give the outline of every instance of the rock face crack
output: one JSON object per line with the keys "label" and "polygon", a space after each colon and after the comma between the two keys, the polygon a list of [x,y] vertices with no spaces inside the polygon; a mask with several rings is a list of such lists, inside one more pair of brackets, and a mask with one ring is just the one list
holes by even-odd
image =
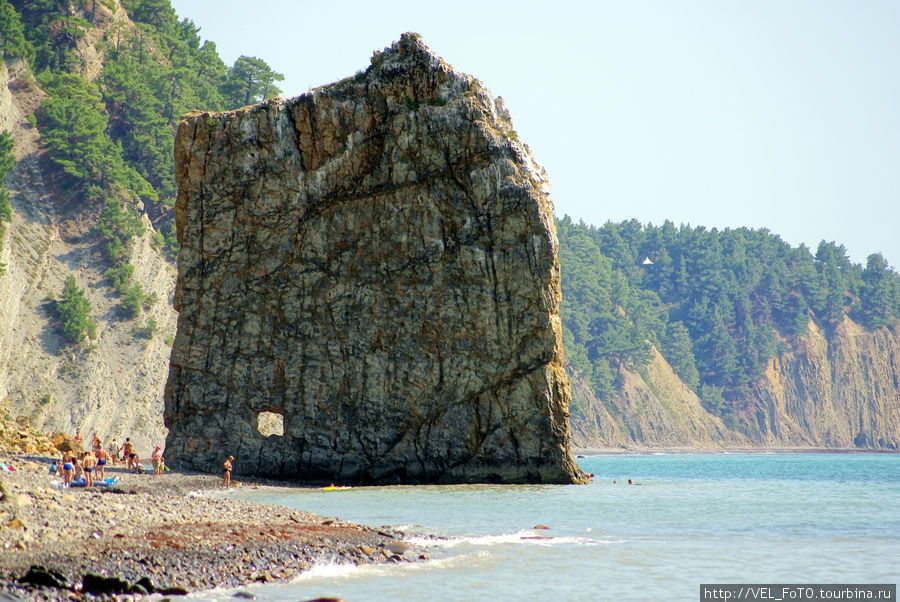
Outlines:
{"label": "rock face crack", "polygon": [[[558,248],[545,172],[515,138],[507,111],[473,77],[457,72],[429,50],[415,34],[404,34],[396,44],[375,55],[367,72],[290,100],[278,99],[224,114],[196,113],[183,117],[176,139],[177,223],[180,243],[176,307],[180,313],[165,396],[168,463],[180,467],[218,473],[226,456],[235,455],[235,475],[347,483],[574,482],[581,477],[569,449],[569,387],[562,366]],[[260,411],[283,415],[283,435],[262,436],[256,425]]]}

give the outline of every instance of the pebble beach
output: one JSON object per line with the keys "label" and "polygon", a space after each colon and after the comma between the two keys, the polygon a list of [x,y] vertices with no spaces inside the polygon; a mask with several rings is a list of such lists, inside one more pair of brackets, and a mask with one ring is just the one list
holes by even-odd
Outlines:
{"label": "pebble beach", "polygon": [[[122,467],[107,467],[106,476],[119,479],[114,485],[103,487],[62,487],[60,478],[49,474],[51,456],[0,453],[0,599],[48,600],[133,599],[152,593],[172,596],[216,588],[237,588],[252,583],[290,580],[318,563],[360,564],[365,563],[411,562],[426,558],[425,551],[404,543],[402,533],[386,528],[367,527],[280,506],[232,500],[213,493],[221,488],[221,476],[168,472],[160,476],[130,473]],[[257,487],[257,483],[242,482],[235,477],[233,487]]]}

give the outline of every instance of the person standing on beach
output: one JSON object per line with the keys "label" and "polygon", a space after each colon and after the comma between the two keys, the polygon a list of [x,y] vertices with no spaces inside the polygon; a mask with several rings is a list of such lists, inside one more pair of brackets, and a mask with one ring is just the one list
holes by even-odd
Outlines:
{"label": "person standing on beach", "polygon": [[97,433],[94,431],[92,438],[91,451],[96,455],[99,448],[102,443]]}
{"label": "person standing on beach", "polygon": [[69,487],[74,479],[75,468],[71,458],[68,453],[64,453],[62,460],[62,474],[64,481],[64,487]]}
{"label": "person standing on beach", "polygon": [[227,460],[224,463],[223,483],[223,487],[227,488],[230,487],[230,478],[234,460],[234,456],[229,456]]}
{"label": "person standing on beach", "polygon": [[116,439],[114,437],[108,447],[108,452],[110,457],[112,461],[112,465],[115,466],[118,460],[118,456],[120,452],[119,445]]}
{"label": "person standing on beach", "polygon": [[157,476],[161,475],[163,471],[164,461],[161,450],[161,446],[156,446],[156,447],[151,456],[151,461],[153,468],[153,476]]}
{"label": "person standing on beach", "polygon": [[105,466],[107,462],[109,456],[107,452],[103,447],[102,442],[98,443],[98,448],[96,452],[97,464],[97,475],[100,480],[105,480]]}
{"label": "person standing on beach", "polygon": [[82,457],[82,466],[84,474],[86,488],[94,485],[93,472],[96,463],[96,459],[91,451],[86,451]]}
{"label": "person standing on beach", "polygon": [[76,430],[75,436],[73,440],[73,446],[75,454],[80,454],[84,452],[83,445],[83,439],[80,433],[80,430]]}
{"label": "person standing on beach", "polygon": [[127,437],[123,445],[123,456],[126,463],[126,469],[130,470],[135,463],[136,455],[134,446],[129,437]]}

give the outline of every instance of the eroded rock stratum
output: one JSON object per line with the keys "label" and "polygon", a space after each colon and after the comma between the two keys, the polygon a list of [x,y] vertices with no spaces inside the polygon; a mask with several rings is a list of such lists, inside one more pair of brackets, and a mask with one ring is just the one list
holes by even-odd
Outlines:
{"label": "eroded rock stratum", "polygon": [[[179,467],[218,472],[229,453],[236,456],[235,474],[313,481],[378,483],[455,482],[573,482],[580,474],[569,450],[569,386],[564,370],[559,316],[560,286],[556,235],[545,172],[517,139],[507,112],[473,77],[458,72],[429,51],[417,35],[405,34],[363,73],[290,100],[276,100],[224,114],[195,113],[184,117],[176,138],[177,224],[181,248],[175,304],[179,315],[165,397],[166,461]],[[283,433],[265,436],[259,432],[259,414],[283,419]]]}

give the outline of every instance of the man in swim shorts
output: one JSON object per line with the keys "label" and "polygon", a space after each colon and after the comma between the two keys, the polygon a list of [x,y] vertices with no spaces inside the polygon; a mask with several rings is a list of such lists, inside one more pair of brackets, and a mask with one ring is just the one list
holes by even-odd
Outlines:
{"label": "man in swim shorts", "polygon": [[132,469],[136,461],[137,457],[133,443],[129,440],[131,439],[127,437],[123,445],[123,453],[124,459],[126,463],[126,469]]}
{"label": "man in swim shorts", "polygon": [[223,483],[223,487],[227,488],[230,487],[230,479],[234,458],[234,456],[229,456],[227,460],[224,463]]}
{"label": "man in swim shorts", "polygon": [[76,454],[80,454],[84,452],[83,445],[83,439],[80,433],[80,430],[76,430],[75,438],[74,436],[73,441],[73,450]]}
{"label": "man in swim shorts", "polygon": [[109,457],[107,452],[104,448],[101,441],[98,445],[98,450],[96,451],[97,465],[97,477],[101,480],[105,479],[105,466]]}
{"label": "man in swim shorts", "polygon": [[83,454],[82,459],[82,466],[84,474],[86,487],[94,486],[93,471],[97,461],[92,452],[88,451]]}

